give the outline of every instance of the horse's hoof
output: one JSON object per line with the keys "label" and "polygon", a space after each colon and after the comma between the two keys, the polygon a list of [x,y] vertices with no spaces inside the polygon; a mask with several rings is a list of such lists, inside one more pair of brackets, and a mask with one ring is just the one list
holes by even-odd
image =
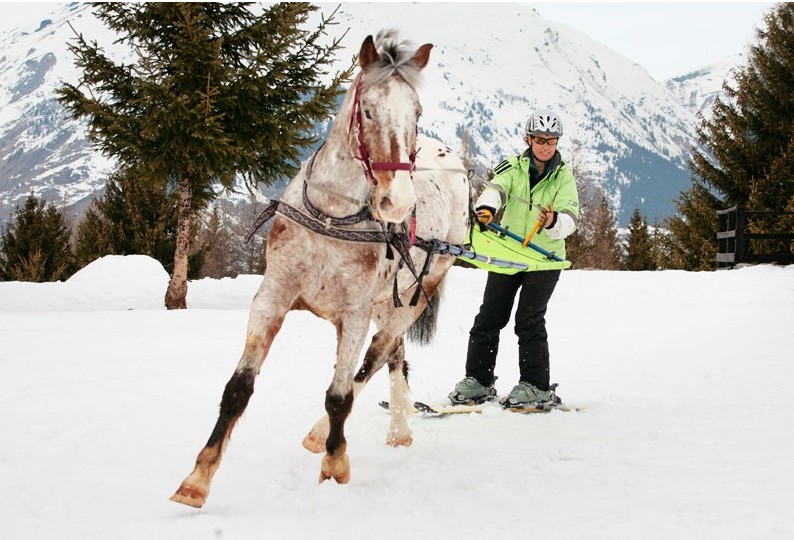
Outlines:
{"label": "horse's hoof", "polygon": [[386,444],[393,447],[408,446],[412,446],[412,436],[407,436],[399,437],[389,436],[386,440]]}
{"label": "horse's hoof", "polygon": [[317,435],[311,431],[303,440],[302,444],[304,448],[313,453],[318,454],[326,451],[326,438]]}
{"label": "horse's hoof", "polygon": [[333,478],[337,483],[342,484],[347,484],[350,478],[350,474],[349,469],[347,472],[337,475],[332,475],[321,470],[320,479],[320,483]]}
{"label": "horse's hoof", "polygon": [[333,479],[340,484],[347,484],[350,478],[350,472],[349,459],[346,453],[340,457],[335,459],[329,457],[328,455],[324,456],[322,463],[320,477],[320,484],[326,480]]}
{"label": "horse's hoof", "polygon": [[182,484],[173,496],[171,496],[169,500],[197,508],[201,508],[206,501],[207,493],[206,491],[197,487],[186,484]]}

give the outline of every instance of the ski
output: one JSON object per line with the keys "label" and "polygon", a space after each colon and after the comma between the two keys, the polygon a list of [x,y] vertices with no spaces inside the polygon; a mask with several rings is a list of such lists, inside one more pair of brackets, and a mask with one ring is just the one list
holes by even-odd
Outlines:
{"label": "ski", "polygon": [[[577,412],[585,409],[581,406],[571,406],[563,404],[547,407],[532,407],[504,408],[493,402],[488,402],[480,404],[464,405],[441,404],[431,405],[418,401],[414,403],[414,413],[418,414],[424,417],[443,417],[456,414],[464,414],[481,413],[487,408],[508,411],[514,413],[530,414],[541,413],[547,413],[556,410],[566,412]],[[378,404],[384,409],[389,410],[389,402],[382,401]]]}

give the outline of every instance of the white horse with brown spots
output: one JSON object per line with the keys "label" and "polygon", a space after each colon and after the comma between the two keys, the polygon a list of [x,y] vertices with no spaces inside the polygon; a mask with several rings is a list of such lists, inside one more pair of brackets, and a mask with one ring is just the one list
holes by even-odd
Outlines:
{"label": "white horse with brown spots", "polygon": [[[432,252],[424,238],[462,244],[469,223],[469,183],[460,160],[445,146],[416,132],[421,106],[415,89],[422,69],[427,65],[432,45],[426,44],[414,50],[396,40],[394,32],[382,32],[376,41],[370,36],[363,42],[359,56],[360,71],[351,85],[325,143],[290,183],[277,207],[275,221],[268,238],[267,266],[262,283],[252,303],[244,352],[222,395],[219,418],[190,475],[170,499],[196,507],[203,505],[231,432],[252,395],[256,378],[288,310],[303,309],[329,321],[337,328],[336,370],[325,398],[326,416],[317,422],[303,441],[306,449],[324,453],[319,481],[331,478],[345,484],[351,475],[343,428],[356,396],[374,373],[387,363],[390,374],[391,417],[386,441],[390,446],[411,445],[412,435],[406,419],[410,409],[403,338],[410,328],[428,339],[435,322],[435,295],[455,258]],[[377,328],[358,372],[355,366],[365,341],[371,319]]]}

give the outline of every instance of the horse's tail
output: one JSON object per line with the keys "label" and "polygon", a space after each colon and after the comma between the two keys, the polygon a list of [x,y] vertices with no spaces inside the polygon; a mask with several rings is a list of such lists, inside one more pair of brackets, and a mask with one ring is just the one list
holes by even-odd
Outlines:
{"label": "horse's tail", "polygon": [[444,283],[445,279],[442,279],[435,292],[430,298],[429,303],[419,316],[409,328],[406,335],[410,341],[423,345],[429,344],[434,338],[437,326],[437,321],[439,308],[443,295]]}

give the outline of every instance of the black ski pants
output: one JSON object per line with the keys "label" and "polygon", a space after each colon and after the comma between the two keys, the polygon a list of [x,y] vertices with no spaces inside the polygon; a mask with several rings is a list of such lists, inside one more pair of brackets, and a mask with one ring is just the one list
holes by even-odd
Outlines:
{"label": "black ski pants", "polygon": [[543,390],[549,390],[549,356],[545,317],[548,302],[554,290],[560,275],[560,270],[521,272],[511,275],[489,272],[480,310],[470,331],[466,364],[466,376],[474,377],[485,386],[493,384],[500,332],[509,322],[516,294],[519,290],[514,330],[518,337],[520,382],[527,382]]}

